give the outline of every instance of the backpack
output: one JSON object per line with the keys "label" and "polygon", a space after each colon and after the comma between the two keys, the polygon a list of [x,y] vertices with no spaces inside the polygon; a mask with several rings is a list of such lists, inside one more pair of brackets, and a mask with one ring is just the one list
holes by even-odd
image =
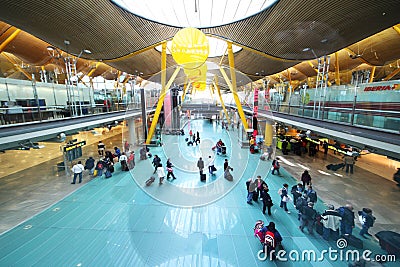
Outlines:
{"label": "backpack", "polygon": [[344,217],[345,212],[344,208],[345,209],[344,207],[341,207],[337,209],[338,212],[341,217]]}
{"label": "backpack", "polygon": [[267,247],[271,248],[275,248],[276,244],[275,240],[275,236],[274,233],[268,230],[265,234],[264,243]]}

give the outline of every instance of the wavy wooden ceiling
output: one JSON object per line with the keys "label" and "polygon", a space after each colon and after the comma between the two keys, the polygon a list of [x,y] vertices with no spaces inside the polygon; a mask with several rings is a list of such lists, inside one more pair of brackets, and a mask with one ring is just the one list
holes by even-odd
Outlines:
{"label": "wavy wooden ceiling", "polygon": [[[397,61],[400,57],[400,33],[396,24],[400,22],[400,4],[399,0],[367,1],[310,1],[281,0],[273,7],[249,18],[223,26],[200,29],[207,34],[225,40],[229,40],[236,44],[245,48],[235,55],[235,68],[246,74],[253,80],[270,75],[271,81],[276,82],[278,76],[286,79],[303,80],[316,74],[311,65],[316,65],[314,53],[319,56],[339,51],[339,66],[344,81],[351,69],[378,66],[375,76],[377,80],[382,79],[398,66]],[[117,72],[110,67],[132,74],[143,73],[142,77],[147,78],[160,70],[160,53],[153,48],[129,57],[128,55],[172,38],[179,29],[141,18],[123,10],[106,0],[71,0],[67,1],[55,0],[50,2],[45,0],[1,0],[0,19],[5,22],[0,23],[0,44],[18,28],[22,30],[3,50],[14,55],[18,61],[40,66],[45,65],[53,68],[61,63],[50,57],[46,47],[50,44],[75,55],[85,48],[92,50],[89,60],[80,59],[77,66],[86,73],[95,68],[95,61],[102,61],[91,75],[100,75],[104,73],[108,77],[114,77]],[[12,64],[8,62],[1,66],[2,75],[11,72]],[[335,71],[335,56],[331,56],[331,71]],[[170,55],[167,60],[168,67],[176,64]],[[64,40],[71,41],[67,48]],[[226,56],[222,64],[228,64]],[[211,60],[219,63],[219,57]],[[354,60],[349,56],[358,55]],[[7,62],[3,55],[0,60]],[[311,48],[304,53],[304,48]],[[311,64],[304,61],[311,60]]]}

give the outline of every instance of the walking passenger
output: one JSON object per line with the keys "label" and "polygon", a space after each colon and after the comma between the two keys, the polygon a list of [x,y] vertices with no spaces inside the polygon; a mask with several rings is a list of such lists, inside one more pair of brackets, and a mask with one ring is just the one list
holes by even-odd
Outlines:
{"label": "walking passenger", "polygon": [[350,169],[350,175],[351,174],[353,174],[353,167],[355,163],[355,160],[353,156],[351,156],[345,155],[343,160],[345,165],[346,170],[345,168],[346,173],[348,173]]}
{"label": "walking passenger", "polygon": [[210,155],[209,157],[209,161],[208,166],[210,176],[211,175],[215,174],[213,173],[216,169],[214,165],[215,159],[214,157]]}
{"label": "walking passenger", "polygon": [[89,175],[93,175],[95,165],[95,161],[93,157],[90,157],[86,160],[84,168],[85,169],[89,170]]}
{"label": "walking passenger", "polygon": [[76,183],[76,179],[78,175],[79,177],[79,183],[83,182],[82,181],[82,173],[84,169],[84,167],[81,162],[82,161],[78,161],[78,163],[74,165],[73,164],[72,171],[74,175],[73,178],[73,182],[70,184],[74,184]]}
{"label": "walking passenger", "polygon": [[252,179],[254,178],[249,178],[246,182],[247,192],[248,190],[247,198],[247,202],[248,204],[252,204],[253,194],[257,193],[256,192],[257,182]]}
{"label": "walking passenger", "polygon": [[311,183],[311,177],[308,171],[309,170],[305,170],[302,175],[301,177],[302,185],[303,183],[303,188],[305,188],[305,185],[310,185]]}
{"label": "walking passenger", "polygon": [[156,172],[158,168],[160,163],[161,163],[161,159],[157,156],[159,155],[155,155],[153,159],[152,163],[155,168],[154,172],[152,173],[156,173]]}
{"label": "walking passenger", "polygon": [[121,165],[121,170],[124,171],[129,171],[127,160],[128,161],[127,155],[126,157],[125,152],[122,152],[122,153],[119,158],[119,161]]}
{"label": "walking passenger", "polygon": [[291,188],[291,192],[293,196],[293,203],[295,204],[297,203],[297,199],[301,196],[304,190],[303,191],[303,187],[301,183],[297,183],[299,184],[295,185]]}
{"label": "walking passenger", "polygon": [[342,218],[340,227],[340,231],[342,235],[346,235],[347,234],[351,235],[354,227],[355,226],[354,219],[355,218],[353,210],[353,206],[349,204],[346,204],[346,206],[338,208],[338,212]]}
{"label": "walking passenger", "polygon": [[299,221],[302,215],[302,211],[304,207],[308,205],[308,200],[307,202],[308,197],[306,193],[304,191],[302,195],[302,196],[298,198],[296,202],[295,201],[295,206],[298,211],[298,219]]}
{"label": "walking passenger", "polygon": [[336,241],[339,237],[339,230],[341,218],[340,214],[335,210],[333,205],[328,205],[328,208],[321,216],[323,227],[323,238],[328,241],[331,238]]}
{"label": "walking passenger", "polygon": [[168,158],[166,163],[167,173],[167,180],[169,179],[172,174],[172,178],[175,180],[176,178],[173,172],[173,165],[170,160],[170,158]]}
{"label": "walking passenger", "polygon": [[273,160],[272,165],[273,171],[272,169],[272,174],[275,175],[275,171],[277,171],[278,175],[280,175],[280,170],[279,172],[280,166],[279,159],[277,156],[277,158]]}
{"label": "walking passenger", "polygon": [[268,184],[264,183],[262,184],[261,197],[261,198],[263,202],[263,206],[262,211],[264,215],[267,207],[268,209],[268,215],[271,215],[271,208],[273,205],[272,199],[269,194],[269,190],[267,185]]}
{"label": "walking passenger", "polygon": [[372,236],[372,235],[368,233],[369,228],[372,227],[376,218],[372,215],[372,210],[368,208],[363,208],[363,210],[358,212],[360,219],[361,224],[362,222],[362,228],[359,234],[364,238],[368,238],[364,235]]}
{"label": "walking passenger", "polygon": [[147,151],[148,153],[146,146],[144,146],[140,149],[139,154],[140,152],[140,160],[146,160],[147,158]]}
{"label": "walking passenger", "polygon": [[197,166],[199,170],[200,176],[203,174],[204,166],[204,160],[203,162],[202,157],[200,157],[197,163]]}
{"label": "walking passenger", "polygon": [[163,182],[165,175],[164,169],[161,163],[159,163],[156,169],[157,174],[159,179],[159,185],[162,185],[163,183]]}
{"label": "walking passenger", "polygon": [[309,185],[307,190],[306,191],[308,197],[308,201],[315,203],[317,202],[317,194],[315,190],[314,191],[311,185]]}
{"label": "walking passenger", "polygon": [[105,144],[101,141],[100,140],[97,146],[98,148],[98,152],[99,156],[104,156],[105,146]]}
{"label": "walking passenger", "polygon": [[313,208],[314,204],[313,202],[308,202],[308,205],[304,207],[302,211],[302,215],[300,219],[300,224],[299,229],[303,232],[304,227],[307,226],[309,234],[313,234],[313,228],[317,213]]}
{"label": "walking passenger", "polygon": [[288,184],[285,183],[281,189],[277,192],[279,193],[281,198],[280,207],[285,209],[284,210],[289,214],[290,214],[290,212],[287,207],[287,202],[289,201],[288,188]]}
{"label": "walking passenger", "polygon": [[131,151],[129,154],[127,162],[128,166],[129,171],[130,170],[134,168],[135,166],[135,155],[134,151]]}

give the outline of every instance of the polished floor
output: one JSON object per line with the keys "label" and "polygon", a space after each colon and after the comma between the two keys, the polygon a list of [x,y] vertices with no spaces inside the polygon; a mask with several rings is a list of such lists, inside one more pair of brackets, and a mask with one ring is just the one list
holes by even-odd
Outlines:
{"label": "polished floor", "polygon": [[[347,266],[345,259],[296,260],[265,262],[258,259],[257,254],[262,247],[253,234],[254,222],[259,219],[275,222],[284,239],[283,244],[286,251],[297,251],[314,250],[317,254],[328,248],[338,249],[334,241],[326,242],[317,234],[311,235],[300,232],[295,208],[289,204],[290,214],[285,213],[279,206],[278,190],[284,182],[293,185],[305,168],[309,168],[315,188],[320,198],[315,208],[322,212],[326,203],[333,204],[337,207],[351,202],[357,211],[365,207],[372,208],[377,219],[371,234],[384,229],[400,232],[400,216],[398,208],[400,189],[391,181],[362,168],[362,159],[355,167],[354,175],[347,175],[342,171],[334,173],[325,169],[324,165],[341,161],[334,155],[323,156],[319,154],[315,157],[288,155],[282,157],[282,172],[280,176],[270,174],[271,161],[260,161],[257,154],[253,155],[235,145],[237,132],[226,132],[208,122],[196,121],[191,126],[201,133],[202,141],[199,146],[187,147],[183,136],[164,136],[164,147],[151,148],[151,153],[159,155],[164,163],[168,157],[172,159],[177,179],[159,185],[157,181],[147,188],[143,182],[154,174],[150,160],[139,161],[136,147],[137,163],[132,172],[120,172],[118,165],[112,179],[92,178],[86,175],[82,184],[70,185],[71,178],[53,173],[53,167],[61,158],[56,158],[0,178],[0,229],[3,233],[0,237],[0,266],[266,266]],[[260,203],[249,205],[245,202],[246,195],[245,180],[259,174],[267,181],[274,204],[271,216],[262,215]],[[196,164],[199,156],[206,158],[211,155],[216,157],[215,163],[218,170],[215,176],[207,176],[206,183],[200,183]],[[106,136],[86,136],[91,142],[84,150],[84,156],[96,155],[95,144],[100,137],[109,148],[122,142],[121,130]],[[209,148],[221,137],[228,145],[227,156],[215,156]],[[223,178],[221,167],[226,158],[233,168],[234,181],[230,182]],[[379,247],[377,240],[372,238],[364,241],[364,249],[369,249],[375,254],[386,254]],[[15,164],[19,161],[7,153],[0,156]],[[386,263],[387,266],[396,266],[396,263]],[[353,233],[357,235],[360,228],[356,228]]]}

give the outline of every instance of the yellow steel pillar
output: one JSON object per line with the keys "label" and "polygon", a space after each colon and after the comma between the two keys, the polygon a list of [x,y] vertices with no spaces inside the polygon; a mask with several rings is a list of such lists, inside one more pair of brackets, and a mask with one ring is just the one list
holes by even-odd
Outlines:
{"label": "yellow steel pillar", "polygon": [[371,71],[369,82],[370,83],[374,82],[373,81],[376,69],[376,65],[375,67],[374,65]]}
{"label": "yellow steel pillar", "polygon": [[400,68],[399,68],[395,70],[383,79],[383,81],[387,81],[389,80],[400,72]]}
{"label": "yellow steel pillar", "polygon": [[89,77],[93,74],[100,65],[102,63],[98,62],[97,62],[94,68],[91,69],[87,75]]}
{"label": "yellow steel pillar", "polygon": [[230,124],[230,120],[224,103],[221,95],[220,89],[217,83],[218,83],[218,80],[216,75],[215,77],[216,83],[214,80],[213,84],[216,89],[218,93],[222,108],[223,108],[223,110],[228,122],[228,124]]}
{"label": "yellow steel pillar", "polygon": [[[238,111],[240,117],[244,128],[246,131],[248,128],[248,126],[246,118],[239,98],[237,94],[236,75],[235,69],[234,58],[232,47],[232,42],[227,42],[228,48],[228,57],[230,69],[230,71],[232,83],[230,83],[230,89],[234,97],[234,98]],[[228,84],[229,85],[228,80],[229,82],[229,80],[225,72],[221,67],[220,69],[222,74],[225,75],[224,77]]]}
{"label": "yellow steel pillar", "polygon": [[266,122],[264,138],[264,142],[265,146],[270,146],[272,144],[273,136],[273,127],[271,123],[267,120]]}
{"label": "yellow steel pillar", "polygon": [[31,75],[19,66],[18,61],[17,63],[14,59],[7,55],[7,53],[2,53],[3,56],[17,68],[17,70],[24,74],[29,80],[32,80],[32,75]]}
{"label": "yellow steel pillar", "polygon": [[340,77],[339,60],[338,54],[336,51],[335,53],[335,83],[336,85],[340,85]]}
{"label": "yellow steel pillar", "polygon": [[152,123],[146,140],[146,144],[149,144],[153,134],[155,130],[164,100],[166,92],[166,53],[167,43],[163,41],[162,45],[161,62],[161,85],[162,87],[160,95],[154,115]]}
{"label": "yellow steel pillar", "polygon": [[0,45],[0,53],[2,53],[6,46],[22,31],[20,29],[16,29],[12,34],[8,36],[6,40],[3,41]]}
{"label": "yellow steel pillar", "polygon": [[289,87],[290,85],[289,92],[291,92],[295,90],[292,90],[292,82],[290,69],[288,67],[287,71],[289,82]]}
{"label": "yellow steel pillar", "polygon": [[166,93],[169,89],[179,72],[181,68],[179,67],[177,67],[171,77],[167,84],[163,87],[165,89],[161,92],[160,96],[153,119],[148,135],[146,140],[146,144],[149,144],[150,141],[152,136],[154,133],[161,109],[162,108]]}

